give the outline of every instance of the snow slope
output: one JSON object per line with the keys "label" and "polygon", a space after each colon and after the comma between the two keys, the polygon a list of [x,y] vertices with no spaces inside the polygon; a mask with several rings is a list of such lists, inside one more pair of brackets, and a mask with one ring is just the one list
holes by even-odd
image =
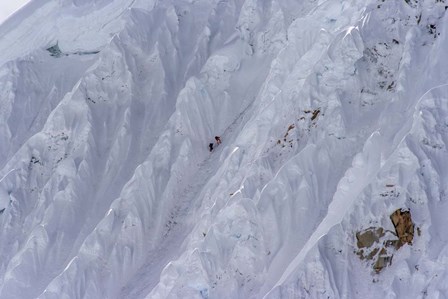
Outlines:
{"label": "snow slope", "polygon": [[[445,230],[448,194],[448,175],[446,171],[448,132],[448,63],[444,60],[448,39],[444,0],[357,0],[247,0],[91,1],[73,0],[51,1],[33,0],[0,27],[0,298],[441,298],[448,297],[447,236]],[[398,208],[410,209],[419,232],[412,243],[395,252],[392,264],[378,274],[355,254],[357,230],[377,225],[393,231],[389,215]],[[207,145],[219,134],[224,142],[210,153]],[[55,55],[46,50],[56,44],[61,51]]]}

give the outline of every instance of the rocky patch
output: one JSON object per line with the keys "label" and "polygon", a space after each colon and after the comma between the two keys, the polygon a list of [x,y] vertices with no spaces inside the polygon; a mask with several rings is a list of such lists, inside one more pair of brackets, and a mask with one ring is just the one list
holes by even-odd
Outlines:
{"label": "rocky patch", "polygon": [[369,262],[375,272],[379,273],[386,267],[392,264],[392,261],[395,251],[400,249],[405,244],[411,245],[414,237],[414,225],[410,212],[402,209],[398,209],[390,215],[390,219],[395,228],[395,232],[379,227],[370,227],[361,231],[356,232],[357,246],[357,250],[355,252],[361,260]]}

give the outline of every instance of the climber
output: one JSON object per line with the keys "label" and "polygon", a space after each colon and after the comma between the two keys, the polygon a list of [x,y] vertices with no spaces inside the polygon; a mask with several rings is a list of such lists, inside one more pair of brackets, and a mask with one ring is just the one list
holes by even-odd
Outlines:
{"label": "climber", "polygon": [[221,138],[219,136],[215,136],[215,139],[217,143],[217,145],[221,144]]}
{"label": "climber", "polygon": [[213,143],[210,143],[209,146],[210,153],[211,152],[213,151]]}

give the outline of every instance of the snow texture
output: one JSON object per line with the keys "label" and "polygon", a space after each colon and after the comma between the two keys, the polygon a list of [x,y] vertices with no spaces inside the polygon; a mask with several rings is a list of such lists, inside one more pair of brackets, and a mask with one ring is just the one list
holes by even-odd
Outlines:
{"label": "snow texture", "polygon": [[[445,0],[152,0],[32,0],[0,26],[0,298],[155,298],[448,298],[448,161],[448,24]],[[397,209],[410,209],[417,231],[412,245],[405,245],[395,253],[391,265],[378,274],[355,254],[357,231],[373,226],[394,230],[388,216]],[[223,142],[209,153],[208,146],[218,134]]]}

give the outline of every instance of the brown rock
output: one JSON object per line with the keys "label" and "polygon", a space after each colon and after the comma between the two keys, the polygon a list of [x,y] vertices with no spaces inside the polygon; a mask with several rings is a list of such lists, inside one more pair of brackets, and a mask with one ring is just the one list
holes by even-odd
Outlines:
{"label": "brown rock", "polygon": [[379,239],[384,236],[384,232],[383,228],[379,227],[381,228],[370,227],[363,231],[359,232],[356,233],[357,243],[358,248],[368,248],[372,246],[375,243],[379,242]]}
{"label": "brown rock", "polygon": [[311,118],[312,121],[316,119],[318,116],[320,112],[320,109],[317,109],[313,111],[313,114]]}
{"label": "brown rock", "polygon": [[396,245],[396,249],[398,249],[402,246],[407,243],[407,244],[412,245],[414,234],[414,224],[412,220],[410,211],[406,211],[401,209],[397,209],[394,213],[391,214],[390,218],[395,228],[396,234],[399,239]]}
{"label": "brown rock", "polygon": [[378,256],[378,258],[376,262],[373,267],[376,272],[378,273],[385,267],[391,265],[393,256],[388,254],[386,249],[384,248],[382,248]]}

